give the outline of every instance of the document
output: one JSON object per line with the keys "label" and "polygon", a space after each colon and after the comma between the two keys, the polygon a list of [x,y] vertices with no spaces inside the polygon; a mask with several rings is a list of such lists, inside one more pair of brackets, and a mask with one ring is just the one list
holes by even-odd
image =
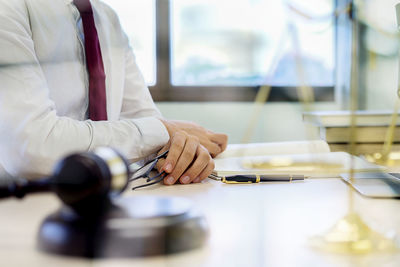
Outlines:
{"label": "document", "polygon": [[264,175],[268,174],[285,175],[305,175],[308,177],[339,177],[343,173],[350,173],[352,169],[356,172],[378,172],[385,171],[385,167],[370,163],[359,157],[353,156],[345,152],[330,152],[328,144],[324,141],[319,140],[315,141],[282,142],[270,143],[246,144],[238,144],[228,145],[227,150],[215,159],[216,166],[213,174],[220,177],[234,175]]}

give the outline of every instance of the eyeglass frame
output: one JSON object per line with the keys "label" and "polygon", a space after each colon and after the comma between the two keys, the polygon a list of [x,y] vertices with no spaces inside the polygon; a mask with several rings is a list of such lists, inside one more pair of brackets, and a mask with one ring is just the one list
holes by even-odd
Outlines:
{"label": "eyeglass frame", "polygon": [[134,190],[156,184],[160,182],[164,179],[167,174],[165,171],[159,172],[158,171],[157,175],[151,177],[150,175],[149,175],[154,168],[155,166],[161,158],[166,158],[167,154],[168,154],[169,150],[167,150],[162,153],[154,158],[149,160],[145,162],[142,166],[131,173],[131,177],[132,177],[138,172],[144,168],[149,166],[149,170],[144,173],[144,174],[137,177],[131,178],[130,177],[129,182],[132,182],[142,178],[147,178],[146,183],[147,184],[140,185],[132,188],[132,190]]}

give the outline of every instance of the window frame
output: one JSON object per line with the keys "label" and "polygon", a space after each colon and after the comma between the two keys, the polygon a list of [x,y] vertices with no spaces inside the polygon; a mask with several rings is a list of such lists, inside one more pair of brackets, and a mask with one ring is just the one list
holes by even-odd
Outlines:
{"label": "window frame", "polygon": [[[171,83],[171,33],[170,22],[171,11],[170,0],[156,0],[156,81],[155,85],[149,87],[152,96],[155,101],[170,102],[229,102],[234,101],[247,102],[254,101],[260,86],[176,86]],[[335,55],[334,86],[313,87],[314,91],[315,101],[320,102],[338,102],[343,103],[346,93],[348,90],[349,78],[346,78],[347,66],[349,66],[350,58],[347,53],[350,46],[349,29],[352,29],[348,25],[348,14],[341,14],[335,18],[335,34],[334,38],[335,44]],[[299,98],[294,86],[272,86],[268,101],[275,102],[300,102]],[[349,0],[335,0],[335,7],[343,7],[347,5]]]}

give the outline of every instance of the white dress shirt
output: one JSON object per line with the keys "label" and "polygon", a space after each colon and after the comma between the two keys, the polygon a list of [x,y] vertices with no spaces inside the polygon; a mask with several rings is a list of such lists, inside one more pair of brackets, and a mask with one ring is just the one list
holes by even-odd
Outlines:
{"label": "white dress shirt", "polygon": [[85,61],[84,48],[79,29],[79,13],[71,0],[0,0],[0,165],[10,174],[16,176],[40,176],[50,174],[56,161],[70,153],[78,151],[87,151],[99,146],[109,146],[118,149],[130,160],[136,160],[159,150],[169,139],[168,133],[158,117],[162,117],[154,104],[137,65],[126,36],[123,32],[116,14],[105,4],[97,0],[92,0],[95,22],[99,37],[106,77],[107,112],[109,121],[95,121],[87,120],[88,99],[88,79]]}

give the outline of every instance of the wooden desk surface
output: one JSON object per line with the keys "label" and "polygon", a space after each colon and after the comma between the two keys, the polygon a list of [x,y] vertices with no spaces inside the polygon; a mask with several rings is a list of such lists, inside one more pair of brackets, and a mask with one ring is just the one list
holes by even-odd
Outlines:
{"label": "wooden desk surface", "polygon": [[[167,186],[158,186],[134,192],[126,192],[124,196],[141,195],[179,196],[191,199],[199,210],[203,212],[210,226],[211,233],[207,245],[200,249],[165,257],[154,257],[139,259],[89,260],[49,255],[38,251],[35,246],[37,230],[42,219],[58,207],[60,202],[53,196],[45,194],[27,197],[23,201],[9,200],[0,202],[0,266],[58,266],[117,266],[219,266],[331,266],[400,266],[400,253],[376,253],[365,255],[353,255],[333,254],[313,249],[308,242],[308,238],[325,231],[347,213],[348,187],[338,179],[313,179],[302,182],[287,184],[227,185],[210,180],[202,184]],[[393,230],[400,235],[400,200],[377,200],[367,199],[356,194],[355,201],[357,209],[366,222],[382,232]]]}

